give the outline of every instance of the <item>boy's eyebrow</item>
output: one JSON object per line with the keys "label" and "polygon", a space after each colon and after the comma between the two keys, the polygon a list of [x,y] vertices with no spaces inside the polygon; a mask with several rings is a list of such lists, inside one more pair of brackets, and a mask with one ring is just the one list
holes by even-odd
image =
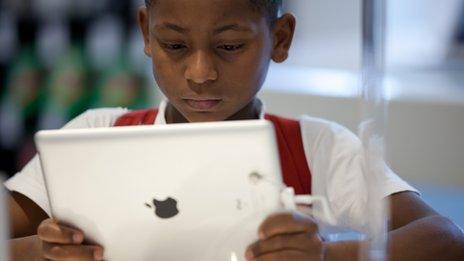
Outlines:
{"label": "boy's eyebrow", "polygon": [[182,27],[175,24],[164,22],[166,23],[164,23],[160,25],[155,25],[155,28],[166,29],[174,30],[175,31],[183,34],[189,31],[188,29]]}
{"label": "boy's eyebrow", "polygon": [[[242,26],[238,24],[230,24],[228,25],[222,26],[214,30],[213,34],[216,35],[228,30],[246,32],[252,32],[252,29],[249,28],[245,26]],[[158,25],[155,25],[155,28],[164,29],[168,29],[173,30],[182,34],[184,34],[189,31],[189,30],[178,25],[171,23],[166,22]]]}
{"label": "boy's eyebrow", "polygon": [[218,28],[214,30],[213,34],[219,34],[225,31],[231,30],[236,31],[249,32],[253,31],[249,28],[244,26],[242,26],[238,24],[230,24]]}

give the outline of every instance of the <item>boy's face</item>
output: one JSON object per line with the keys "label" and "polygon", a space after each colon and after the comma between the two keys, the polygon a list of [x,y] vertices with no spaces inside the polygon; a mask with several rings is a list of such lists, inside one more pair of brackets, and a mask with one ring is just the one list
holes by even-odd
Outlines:
{"label": "boy's face", "polygon": [[[170,121],[178,122],[186,120],[190,122],[215,121],[256,117],[256,110],[253,106],[255,97],[265,79],[271,58],[279,62],[285,60],[294,30],[294,23],[278,22],[273,31],[270,29],[265,14],[252,10],[249,0],[156,0],[149,9],[141,8],[139,12],[139,22],[144,34],[145,52],[152,60],[154,76],[161,90],[168,99],[173,111]],[[281,27],[287,28],[287,45],[283,39]]]}

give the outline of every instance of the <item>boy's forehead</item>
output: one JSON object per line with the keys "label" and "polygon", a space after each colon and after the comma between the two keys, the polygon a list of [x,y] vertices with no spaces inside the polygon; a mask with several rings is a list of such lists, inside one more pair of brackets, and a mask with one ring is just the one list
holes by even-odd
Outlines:
{"label": "boy's forehead", "polygon": [[167,20],[175,21],[184,25],[185,26],[194,26],[199,25],[203,22],[219,25],[220,24],[235,21],[243,22],[258,21],[264,17],[259,12],[255,12],[252,8],[249,0],[155,0],[156,4],[152,5],[150,12],[156,20],[163,20],[164,23]]}

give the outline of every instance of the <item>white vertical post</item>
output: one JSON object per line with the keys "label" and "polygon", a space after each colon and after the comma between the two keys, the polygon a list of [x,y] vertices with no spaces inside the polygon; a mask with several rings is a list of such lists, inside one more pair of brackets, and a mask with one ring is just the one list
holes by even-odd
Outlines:
{"label": "white vertical post", "polygon": [[364,147],[366,161],[365,176],[368,194],[367,210],[369,246],[361,254],[361,260],[386,260],[387,224],[387,218],[389,207],[388,201],[382,199],[383,179],[385,169],[384,158],[384,136],[385,104],[383,92],[384,66],[384,57],[385,23],[386,17],[385,0],[363,0],[363,17],[362,19],[363,31],[362,89],[362,97],[361,101],[362,107],[361,119],[359,127],[359,135]]}

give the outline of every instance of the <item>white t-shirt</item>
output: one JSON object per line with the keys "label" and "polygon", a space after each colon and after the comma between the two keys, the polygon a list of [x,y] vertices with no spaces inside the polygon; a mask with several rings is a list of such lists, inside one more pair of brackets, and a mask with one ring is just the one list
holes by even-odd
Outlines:
{"label": "white t-shirt", "polygon": [[[311,173],[312,185],[311,193],[326,196],[331,209],[339,224],[360,230],[365,228],[367,220],[366,214],[368,193],[365,173],[365,158],[363,146],[357,136],[344,127],[336,123],[321,119],[303,116],[300,121],[304,150]],[[11,191],[15,191],[23,194],[31,199],[50,215],[50,208],[39,159],[36,155],[22,170],[5,182],[6,187]],[[118,117],[129,111],[122,108],[105,108],[88,110],[65,125],[62,129],[109,127],[113,126]],[[394,173],[385,165],[384,171],[380,174],[379,195],[382,198],[401,191],[417,191]],[[160,103],[158,115],[154,124],[166,124],[165,117],[166,101]],[[259,116],[264,119],[264,108]]]}

